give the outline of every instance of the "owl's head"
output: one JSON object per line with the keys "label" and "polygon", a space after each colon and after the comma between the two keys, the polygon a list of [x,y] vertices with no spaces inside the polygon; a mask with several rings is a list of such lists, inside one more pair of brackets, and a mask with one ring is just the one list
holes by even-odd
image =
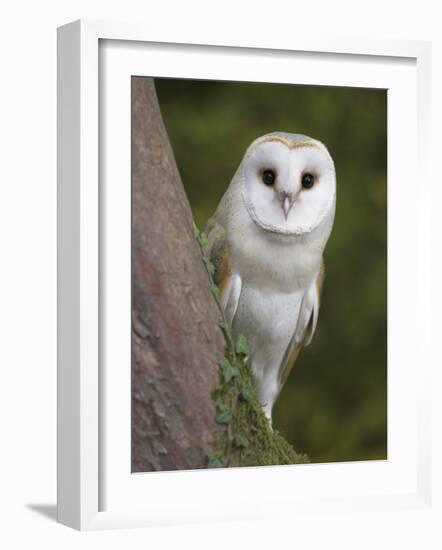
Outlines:
{"label": "owl's head", "polygon": [[249,214],[255,223],[264,230],[276,233],[290,235],[301,235],[311,232],[326,219],[334,218],[336,183],[334,163],[327,149],[321,142],[304,135],[274,132],[256,139],[249,147],[239,168],[243,201]]}

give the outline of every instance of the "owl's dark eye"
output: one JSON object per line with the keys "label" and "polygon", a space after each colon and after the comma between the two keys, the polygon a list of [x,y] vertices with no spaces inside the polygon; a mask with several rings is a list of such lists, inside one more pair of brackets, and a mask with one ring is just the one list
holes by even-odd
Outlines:
{"label": "owl's dark eye", "polygon": [[302,185],[304,188],[309,189],[313,187],[314,183],[314,176],[310,173],[304,173],[302,177]]}
{"label": "owl's dark eye", "polygon": [[276,179],[276,175],[274,171],[272,170],[264,170],[262,174],[262,180],[264,184],[269,186],[273,185]]}

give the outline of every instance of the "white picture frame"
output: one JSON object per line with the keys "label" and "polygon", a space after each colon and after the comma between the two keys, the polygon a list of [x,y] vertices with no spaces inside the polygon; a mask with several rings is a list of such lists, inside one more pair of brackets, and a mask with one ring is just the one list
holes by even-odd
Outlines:
{"label": "white picture frame", "polygon": [[[399,205],[389,188],[389,244],[389,284],[389,336],[394,360],[389,375],[389,457],[385,462],[158,473],[131,475],[124,444],[129,429],[127,380],[110,371],[111,384],[102,385],[100,355],[100,285],[107,263],[101,263],[102,231],[112,231],[112,215],[127,202],[127,186],[120,185],[123,195],[108,198],[103,207],[100,180],[101,141],[100,120],[108,114],[101,102],[104,88],[107,105],[117,106],[119,139],[127,139],[127,75],[144,73],[142,67],[150,67],[145,75],[259,80],[258,67],[270,56],[275,73],[266,73],[267,81],[281,81],[281,72],[296,58],[300,75],[290,82],[384,87],[383,82],[392,82],[393,101],[389,103],[389,179],[402,181],[411,188],[418,165],[421,181],[431,181],[428,177],[430,44],[425,42],[367,40],[346,37],[302,38],[277,38],[271,45],[259,40],[211,43],[202,36],[160,36],[142,25],[95,21],[76,21],[60,28],[58,34],[58,397],[58,522],[82,530],[252,518],[319,512],[429,507],[431,500],[431,434],[429,425],[431,398],[431,236],[430,225],[431,185],[419,185],[417,229],[409,236],[415,246],[416,264],[400,284],[400,266],[405,250],[399,245],[407,214],[417,198],[402,197]],[[106,156],[119,164],[110,173],[128,178],[127,161],[131,143],[109,141],[110,152],[115,147],[120,153]],[[407,282],[413,290],[410,302],[414,320],[409,327],[400,324],[400,291]],[[130,254],[125,238],[109,260],[115,266],[122,254]],[[100,229],[99,212],[108,207],[110,223]],[[106,392],[106,403],[115,398],[112,418],[101,402],[102,392]],[[128,286],[128,273],[122,269],[114,284]],[[238,494],[222,491],[228,482],[244,487]],[[398,125],[405,115],[408,122],[406,139]],[[257,60],[246,68],[237,61],[248,56]],[[407,353],[401,351],[400,338],[411,342]],[[407,171],[397,161],[403,153],[409,162]],[[128,318],[122,312],[120,327],[123,335]],[[396,377],[402,377],[404,390],[397,392]],[[283,488],[296,483],[296,496]],[[122,232],[128,234],[127,217],[123,216]],[[229,71],[224,70],[223,56],[229,56]],[[399,411],[409,431],[404,434]],[[122,336],[123,342],[112,345],[127,346],[127,338]],[[425,357],[416,370],[416,358]],[[321,77],[317,73],[316,62],[321,64]],[[393,366],[402,362],[402,372]]]}

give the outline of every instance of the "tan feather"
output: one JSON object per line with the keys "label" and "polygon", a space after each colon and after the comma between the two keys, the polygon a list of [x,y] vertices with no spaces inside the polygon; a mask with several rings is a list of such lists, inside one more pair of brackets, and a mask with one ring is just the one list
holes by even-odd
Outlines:
{"label": "tan feather", "polygon": [[205,224],[204,232],[207,233],[209,244],[205,247],[204,252],[210,259],[215,268],[215,272],[213,275],[214,282],[219,287],[221,294],[227,287],[231,277],[232,271],[232,267],[226,233],[222,225],[213,217]]}
{"label": "tan feather", "polygon": [[213,216],[206,224],[205,229],[208,239],[208,243],[204,250],[204,254],[209,257],[215,269],[213,276],[214,281],[220,290],[221,298],[221,304],[223,308],[226,320],[232,324],[239,301],[242,286],[242,282],[238,273],[234,273],[228,240],[224,227]]}
{"label": "tan feather", "polygon": [[[300,343],[296,343],[293,338],[284,355],[279,371],[278,381],[279,383],[279,391],[281,390],[287,379],[306,341],[310,339],[312,335],[311,333],[313,329],[313,310],[310,319],[304,331],[302,339]],[[322,259],[320,269],[315,282],[315,286],[317,294],[317,304],[319,309],[323,283],[325,276],[325,267],[324,262]]]}

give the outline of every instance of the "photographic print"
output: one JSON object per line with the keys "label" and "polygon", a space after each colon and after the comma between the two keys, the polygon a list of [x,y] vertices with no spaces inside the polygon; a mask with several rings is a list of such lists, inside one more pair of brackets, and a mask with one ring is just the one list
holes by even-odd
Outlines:
{"label": "photographic print", "polygon": [[132,253],[132,472],[142,472],[384,459],[387,454],[387,90],[266,83],[159,79],[133,76],[131,80]]}

